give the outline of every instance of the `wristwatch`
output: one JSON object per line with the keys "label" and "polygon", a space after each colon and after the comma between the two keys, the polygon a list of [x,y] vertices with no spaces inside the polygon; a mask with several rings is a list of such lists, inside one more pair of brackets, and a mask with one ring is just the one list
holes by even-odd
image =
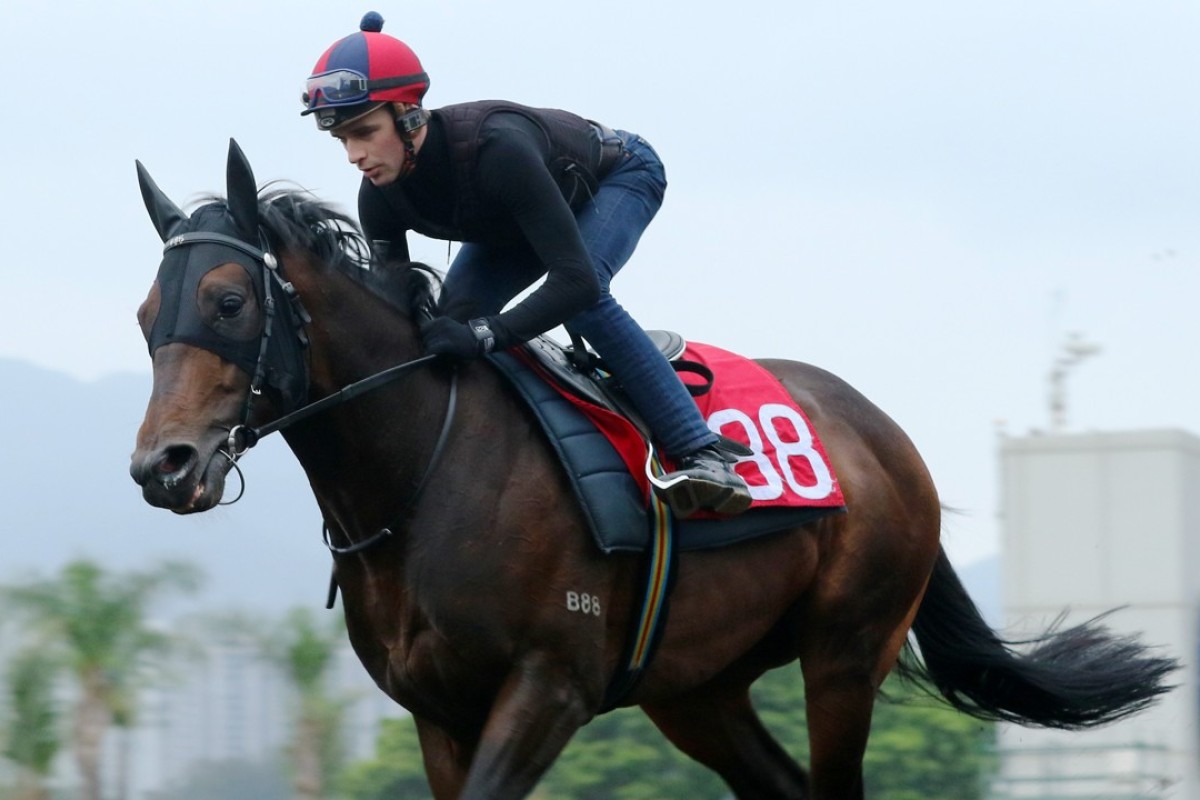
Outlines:
{"label": "wristwatch", "polygon": [[469,321],[468,325],[475,337],[483,354],[489,353],[494,349],[495,343],[495,336],[488,323],[487,318],[477,318]]}

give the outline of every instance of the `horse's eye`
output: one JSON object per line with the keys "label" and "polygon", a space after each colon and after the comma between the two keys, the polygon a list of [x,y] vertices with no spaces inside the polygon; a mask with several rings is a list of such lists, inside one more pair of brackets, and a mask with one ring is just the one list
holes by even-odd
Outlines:
{"label": "horse's eye", "polygon": [[218,304],[218,313],[221,318],[229,318],[237,316],[241,311],[244,306],[244,300],[240,295],[232,294],[223,296]]}

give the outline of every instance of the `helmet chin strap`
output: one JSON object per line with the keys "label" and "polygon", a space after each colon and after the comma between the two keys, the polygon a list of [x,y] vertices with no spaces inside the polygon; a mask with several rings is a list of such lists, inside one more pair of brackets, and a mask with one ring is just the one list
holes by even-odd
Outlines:
{"label": "helmet chin strap", "polygon": [[416,167],[417,154],[414,142],[417,132],[428,123],[431,114],[425,109],[418,106],[395,116],[395,122],[396,128],[405,148],[405,158],[400,177],[408,176]]}

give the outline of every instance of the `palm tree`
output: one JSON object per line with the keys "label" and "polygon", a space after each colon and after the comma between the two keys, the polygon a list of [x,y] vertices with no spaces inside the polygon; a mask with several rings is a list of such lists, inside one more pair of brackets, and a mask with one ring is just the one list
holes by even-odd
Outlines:
{"label": "palm tree", "polygon": [[331,696],[328,684],[339,646],[345,639],[344,623],[340,615],[333,615],[327,624],[319,624],[309,608],[294,609],[285,617],[282,626],[264,640],[264,654],[281,669],[296,691],[297,707],[290,752],[293,768],[293,783],[297,798],[301,800],[319,800],[326,796],[331,778],[342,758],[340,731],[344,699]]}
{"label": "palm tree", "polygon": [[10,734],[2,752],[19,769],[16,800],[48,800],[49,794],[45,782],[62,742],[58,728],[59,711],[53,695],[56,676],[59,664],[42,648],[31,648],[17,655],[10,664],[7,673],[7,692],[10,709],[6,726]]}
{"label": "palm tree", "polygon": [[104,740],[116,714],[131,713],[129,686],[155,656],[163,656],[173,643],[170,635],[150,628],[145,617],[152,600],[169,590],[192,591],[199,585],[199,572],[191,565],[169,561],[147,571],[111,575],[91,560],[83,559],[68,563],[56,578],[36,579],[2,589],[8,604],[48,635],[63,654],[67,667],[78,685],[79,693],[72,710],[71,746],[82,779],[84,800],[101,800],[101,754]]}
{"label": "palm tree", "polygon": [[115,797],[119,800],[127,800],[129,793],[130,762],[132,754],[131,749],[131,738],[138,719],[138,695],[136,687],[127,679],[113,686],[110,698],[111,725],[116,729],[117,740],[116,789]]}
{"label": "palm tree", "polygon": [[278,621],[238,612],[219,613],[205,616],[201,624],[211,635],[252,644],[263,659],[277,669],[292,689],[295,703],[287,755],[290,761],[293,796],[299,800],[323,800],[331,791],[332,780],[343,760],[341,729],[345,707],[353,698],[334,694],[329,686],[339,649],[346,640],[345,619],[339,614],[331,614],[322,622],[309,608],[294,608]]}

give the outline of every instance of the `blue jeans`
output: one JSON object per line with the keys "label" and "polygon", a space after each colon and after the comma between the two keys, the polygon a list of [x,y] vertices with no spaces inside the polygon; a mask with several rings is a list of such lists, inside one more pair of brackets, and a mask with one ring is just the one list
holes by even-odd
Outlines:
{"label": "blue jeans", "polygon": [[[610,282],[631,256],[644,230],[659,210],[667,184],[664,167],[652,147],[635,134],[617,130],[626,152],[601,182],[595,196],[576,212],[576,221],[600,284],[601,294],[596,304],[565,322],[565,329],[587,340],[625,390],[662,450],[675,459],[716,441],[681,380],[642,329],[610,293]],[[474,299],[479,316],[497,314],[515,296],[545,273],[540,261],[529,246],[494,248],[476,243],[464,243],[445,276],[444,296]]]}

